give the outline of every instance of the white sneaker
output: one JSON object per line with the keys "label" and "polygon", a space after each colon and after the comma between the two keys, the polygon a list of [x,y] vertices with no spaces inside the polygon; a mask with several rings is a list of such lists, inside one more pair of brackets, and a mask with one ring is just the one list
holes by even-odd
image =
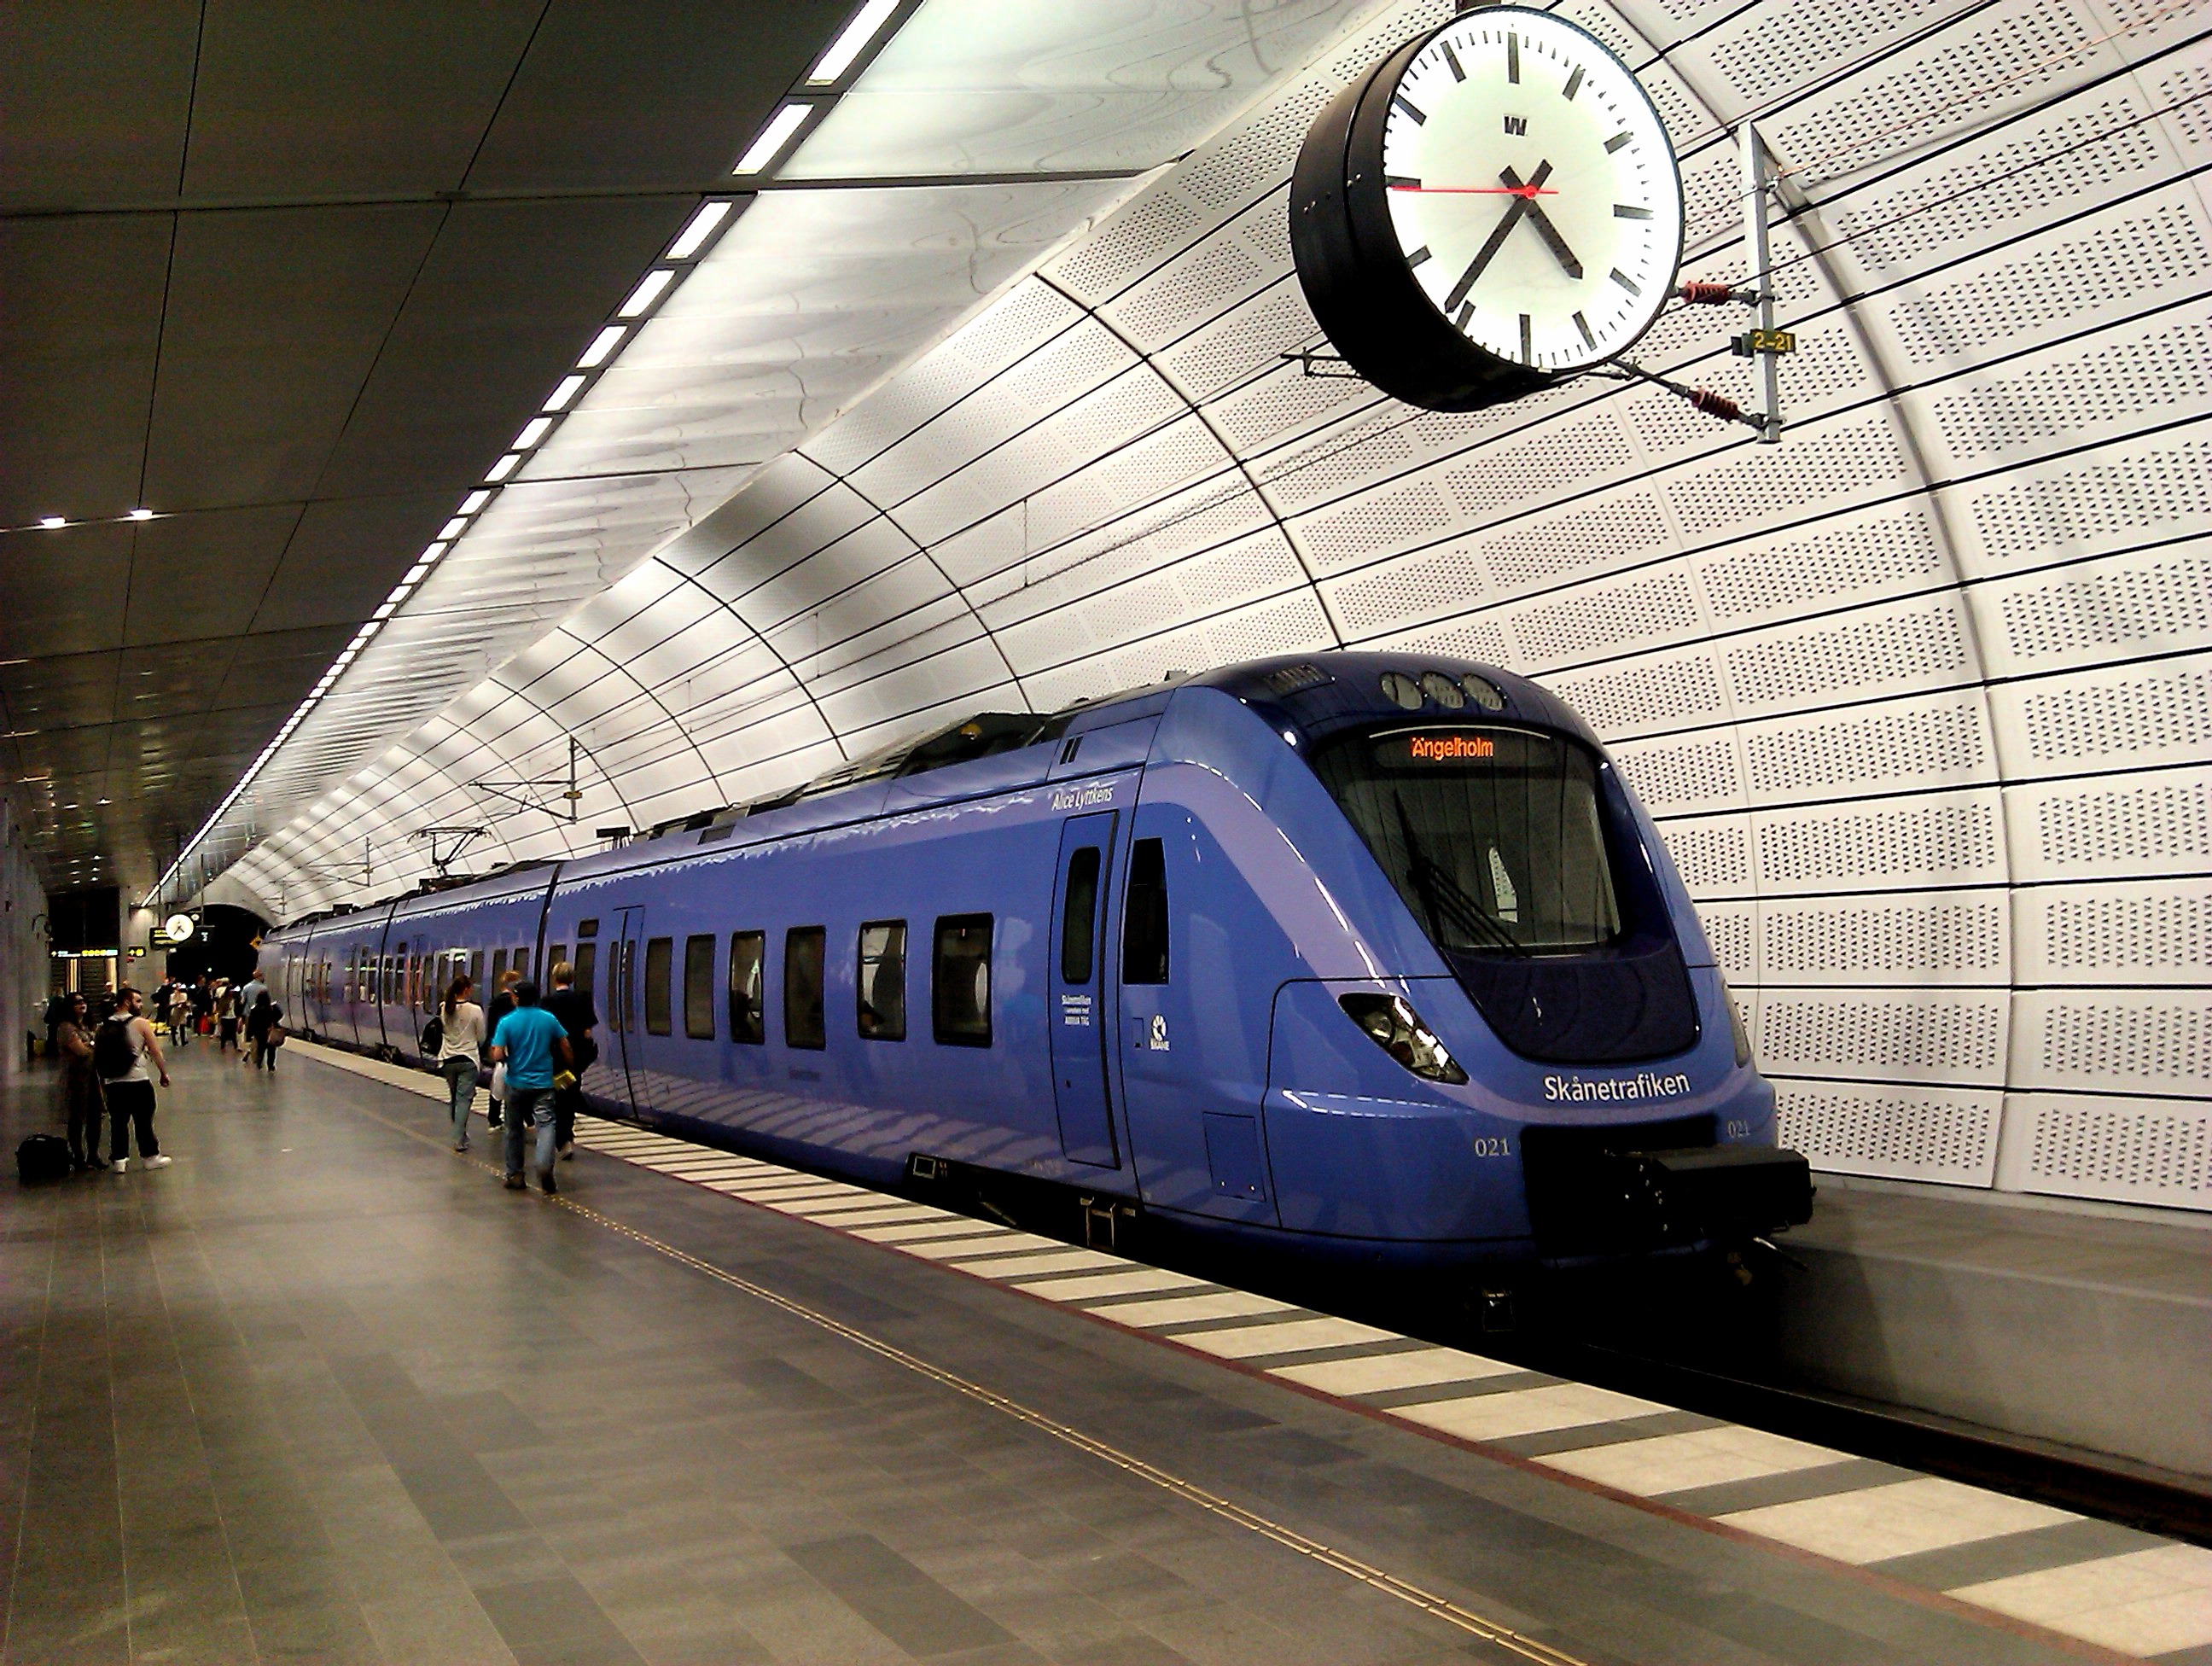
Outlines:
{"label": "white sneaker", "polygon": [[111,1166],[112,1172],[118,1177],[123,1176],[127,1170],[129,1158],[122,1157],[112,1158]]}
{"label": "white sneaker", "polygon": [[173,1162],[173,1158],[166,1154],[158,1154],[151,1158],[143,1159],[144,1166],[150,1169],[158,1168],[168,1165]]}

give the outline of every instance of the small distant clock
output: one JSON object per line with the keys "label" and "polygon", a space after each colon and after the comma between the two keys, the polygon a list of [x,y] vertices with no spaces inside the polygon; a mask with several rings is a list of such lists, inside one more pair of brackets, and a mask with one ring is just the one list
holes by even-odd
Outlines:
{"label": "small distant clock", "polygon": [[1680,179],[1663,121],[1630,70],[1591,33],[1557,15],[1503,4],[1468,11],[1394,52],[1332,101],[1309,131],[1295,169],[1289,218],[1297,271],[1316,319],[1352,369],[1400,400],[1439,410],[1465,410],[1501,403],[1620,355],[1648,330],[1670,294],[1680,258],[1685,216]]}

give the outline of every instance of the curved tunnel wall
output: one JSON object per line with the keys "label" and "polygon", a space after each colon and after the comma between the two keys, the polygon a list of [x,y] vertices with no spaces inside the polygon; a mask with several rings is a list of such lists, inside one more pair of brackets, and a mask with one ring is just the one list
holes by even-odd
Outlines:
{"label": "curved tunnel wall", "polygon": [[[908,730],[980,708],[1036,708],[1253,654],[1340,643],[1487,658],[1545,679],[1603,732],[1667,831],[1780,1091],[1787,1136],[1831,1170],[2203,1208],[2212,1206],[2212,565],[2211,228],[2202,172],[2212,153],[2203,10],[2153,1],[2005,0],[2003,4],[1587,4],[1563,7],[1641,67],[1678,143],[1692,217],[1685,277],[1741,277],[1737,158],[1724,126],[1755,115],[1785,177],[1779,284],[1801,350],[1784,368],[1784,442],[1764,447],[1658,391],[1590,378],[1474,416],[1424,414],[1279,356],[1319,341],[1288,264],[1285,185],[1306,123],[1344,81],[1449,5],[1402,5],[1291,82],[496,673],[250,854],[236,879],[280,908],[358,896],[363,840],[383,891],[427,867],[422,829],[483,818],[482,780],[557,773],[572,735],[585,747],[586,796],[574,827],[530,814],[495,823],[501,858],[587,848],[598,824],[633,825],[775,790]],[[1725,310],[1681,308],[1636,350],[1645,366],[1751,400]]]}

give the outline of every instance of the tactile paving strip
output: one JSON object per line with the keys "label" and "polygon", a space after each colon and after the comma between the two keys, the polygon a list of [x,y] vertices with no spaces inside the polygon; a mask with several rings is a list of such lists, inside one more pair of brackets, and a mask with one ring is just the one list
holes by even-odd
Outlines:
{"label": "tactile paving strip", "polygon": [[[2128,1656],[2149,1659],[2212,1649],[2212,1551],[1488,1359],[852,1184],[592,1116],[576,1128],[578,1146],[1081,1311],[1090,1316],[1588,1485],[1902,1581]],[[315,1046],[313,1058],[425,1097],[445,1100],[443,1082],[426,1073]]]}

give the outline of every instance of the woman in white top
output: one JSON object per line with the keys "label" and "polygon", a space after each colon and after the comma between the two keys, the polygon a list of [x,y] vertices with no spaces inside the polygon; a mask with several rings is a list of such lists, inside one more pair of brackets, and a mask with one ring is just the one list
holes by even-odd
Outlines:
{"label": "woman in white top", "polygon": [[454,1149],[463,1152],[470,1149],[470,1121],[479,1075],[479,1060],[486,1031],[483,1009],[469,999],[474,989],[471,979],[465,973],[455,977],[446,992],[440,1012],[442,1031],[437,1067],[449,1085]]}

